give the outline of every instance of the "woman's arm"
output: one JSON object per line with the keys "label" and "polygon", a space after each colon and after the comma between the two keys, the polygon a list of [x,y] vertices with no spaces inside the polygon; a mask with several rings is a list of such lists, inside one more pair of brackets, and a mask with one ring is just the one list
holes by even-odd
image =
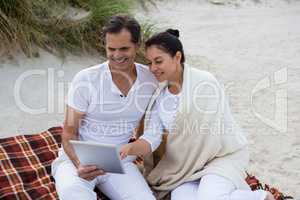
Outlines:
{"label": "woman's arm", "polygon": [[158,114],[158,103],[156,103],[153,108],[151,112],[150,117],[149,119],[143,118],[144,121],[148,120],[148,124],[143,131],[143,134],[135,141],[131,143],[125,145],[121,147],[120,151],[120,155],[122,159],[129,155],[144,156],[149,153],[155,151],[160,144],[162,140],[162,136],[163,132],[162,124]]}
{"label": "woman's arm", "polygon": [[143,139],[139,139],[134,142],[127,144],[121,147],[120,153],[121,159],[125,159],[124,158],[129,155],[144,156],[149,153],[151,153],[151,147],[150,143]]}

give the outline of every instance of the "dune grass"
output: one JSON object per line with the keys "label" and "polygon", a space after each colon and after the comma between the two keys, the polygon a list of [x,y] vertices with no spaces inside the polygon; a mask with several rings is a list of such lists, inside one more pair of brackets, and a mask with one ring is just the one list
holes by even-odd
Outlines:
{"label": "dune grass", "polygon": [[[101,28],[106,20],[111,16],[115,14],[130,14],[133,5],[137,2],[133,0],[6,0],[0,2],[0,39],[1,43],[0,47],[1,51],[7,54],[14,54],[16,50],[21,50],[29,57],[37,57],[39,54],[39,47],[60,56],[64,56],[66,52],[70,52],[74,54],[85,52],[89,52],[98,51],[103,52],[103,43],[100,36]],[[153,26],[149,24],[143,24],[143,30],[146,36],[151,32]]]}

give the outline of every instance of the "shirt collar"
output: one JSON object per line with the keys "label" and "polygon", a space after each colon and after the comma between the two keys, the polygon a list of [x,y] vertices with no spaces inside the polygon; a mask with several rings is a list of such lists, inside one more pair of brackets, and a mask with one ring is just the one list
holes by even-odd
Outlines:
{"label": "shirt collar", "polygon": [[[107,73],[109,81],[110,81],[111,88],[111,92],[116,94],[121,95],[121,91],[119,89],[115,84],[112,79],[112,76],[109,68],[108,61],[106,61],[105,68],[105,73]],[[134,63],[135,69],[136,67],[137,76],[135,81],[129,91],[127,95],[129,95],[129,94],[137,89],[140,83],[140,78],[141,74],[140,70],[141,70],[137,63]]]}

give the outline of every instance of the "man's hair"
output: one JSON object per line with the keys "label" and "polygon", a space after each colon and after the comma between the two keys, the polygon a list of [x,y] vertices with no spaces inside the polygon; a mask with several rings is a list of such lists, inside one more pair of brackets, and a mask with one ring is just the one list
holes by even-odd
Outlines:
{"label": "man's hair", "polygon": [[107,33],[117,33],[121,32],[122,29],[124,29],[128,30],[131,34],[131,41],[136,44],[137,44],[140,42],[141,34],[141,28],[139,24],[136,19],[127,15],[114,15],[107,21],[102,30],[102,35],[104,39]]}

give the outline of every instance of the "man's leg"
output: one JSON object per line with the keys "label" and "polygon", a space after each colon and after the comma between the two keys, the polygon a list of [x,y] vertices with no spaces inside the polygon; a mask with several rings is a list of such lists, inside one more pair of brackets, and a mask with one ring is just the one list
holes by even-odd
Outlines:
{"label": "man's leg", "polygon": [[96,182],[96,178],[92,181],[88,181],[80,178],[77,174],[77,170],[73,164],[70,160],[65,160],[57,165],[55,168],[56,168],[55,172],[53,176],[55,180],[56,189],[60,200],[72,200],[79,199],[90,200],[94,200],[98,199],[96,194],[93,190],[95,186]]}
{"label": "man's leg", "polygon": [[110,174],[98,177],[98,182],[97,187],[107,196],[112,200],[143,200],[141,199],[150,200],[156,200],[151,190],[146,182],[144,178],[135,164],[131,162],[127,162],[123,164],[126,174]]}
{"label": "man's leg", "polygon": [[255,191],[247,190],[237,190],[233,183],[227,179],[221,176],[210,174],[212,175],[206,175],[202,177],[199,185],[197,198],[199,199],[197,200],[265,200],[266,196],[266,192],[262,190]]}
{"label": "man's leg", "polygon": [[199,184],[199,180],[198,180],[196,181],[195,181],[184,183],[176,188],[171,192],[171,200],[187,200],[185,199],[192,200],[197,200],[197,192]]}

